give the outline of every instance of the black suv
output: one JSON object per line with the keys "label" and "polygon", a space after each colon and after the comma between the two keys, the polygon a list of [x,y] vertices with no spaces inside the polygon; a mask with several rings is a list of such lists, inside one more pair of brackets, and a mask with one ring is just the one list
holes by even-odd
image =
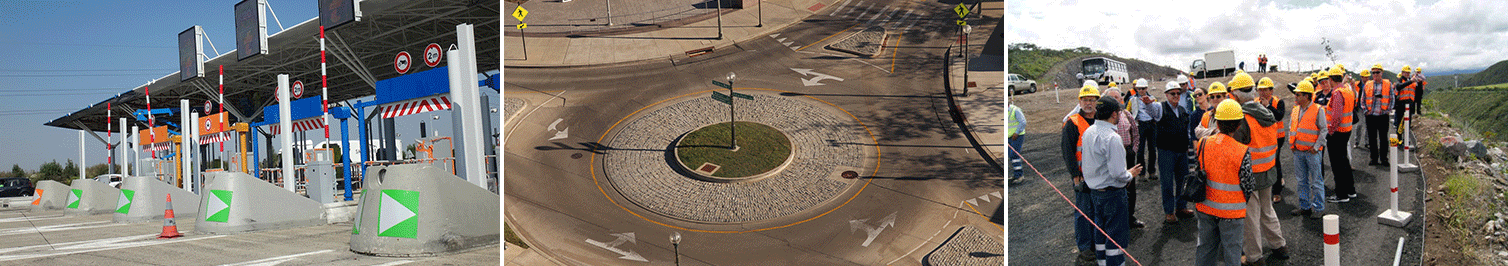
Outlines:
{"label": "black suv", "polygon": [[13,177],[9,178],[0,178],[0,197],[9,197],[32,196],[35,191],[30,179],[22,177]]}

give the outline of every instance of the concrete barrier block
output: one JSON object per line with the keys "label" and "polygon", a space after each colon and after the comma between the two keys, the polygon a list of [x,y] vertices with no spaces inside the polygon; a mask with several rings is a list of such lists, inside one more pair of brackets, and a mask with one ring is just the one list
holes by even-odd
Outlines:
{"label": "concrete barrier block", "polygon": [[34,193],[36,197],[31,203],[30,211],[59,210],[67,206],[68,195],[71,194],[71,188],[67,185],[51,180],[44,180],[36,183],[35,187],[37,191]]}
{"label": "concrete barrier block", "polygon": [[65,215],[73,216],[82,215],[104,214],[109,213],[115,210],[117,201],[121,194],[120,190],[101,182],[85,179],[76,179],[71,182],[70,189],[65,209]]}
{"label": "concrete barrier block", "polygon": [[135,223],[162,220],[167,204],[167,195],[172,194],[175,219],[190,219],[197,217],[200,200],[199,196],[188,191],[147,176],[134,176],[125,178],[120,185],[120,191],[114,211],[113,222],[118,223]]}
{"label": "concrete barrier block", "polygon": [[202,197],[198,206],[202,214],[197,220],[194,231],[199,233],[218,234],[233,234],[260,231],[326,225],[325,207],[315,201],[244,173],[234,172],[205,173],[206,179],[211,182],[204,184]]}
{"label": "concrete barrier block", "polygon": [[414,164],[383,167],[368,167],[367,172],[371,177],[362,179],[364,191],[350,243],[352,252],[371,255],[406,257],[445,254],[498,244],[500,232],[498,224],[500,196],[429,164]]}

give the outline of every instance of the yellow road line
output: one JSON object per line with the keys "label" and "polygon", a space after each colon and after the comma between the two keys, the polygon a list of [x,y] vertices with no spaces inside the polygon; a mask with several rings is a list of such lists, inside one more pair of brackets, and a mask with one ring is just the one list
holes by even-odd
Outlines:
{"label": "yellow road line", "polygon": [[900,38],[903,34],[897,34],[896,37],[896,43],[894,47],[892,47],[892,65],[889,72],[893,73],[895,69],[896,60],[896,56],[898,52],[899,46],[898,48],[901,38]]}
{"label": "yellow road line", "polygon": [[820,43],[832,37],[847,31],[848,30],[859,25],[860,24],[856,24],[854,25],[849,27],[839,32],[826,37],[816,42],[807,45],[797,49],[797,51],[800,51],[815,44]]}
{"label": "yellow road line", "polygon": [[[990,218],[986,216],[981,213],[976,209],[974,207],[972,204],[964,204],[967,205],[975,213],[981,217],[986,219],[987,220]],[[1002,225],[998,225],[996,226],[1002,230],[1003,231],[1004,230]]]}
{"label": "yellow road line", "polygon": [[[814,217],[804,220],[780,226],[742,231],[724,231],[693,229],[676,226],[649,219],[623,206],[606,193],[595,173],[595,161],[596,153],[593,153],[589,161],[589,172],[600,193],[617,207],[643,220],[666,227],[693,232],[712,233],[743,233],[764,231],[788,227],[807,222],[824,216],[845,206],[860,195],[863,191],[873,180],[872,178],[866,181],[864,185],[847,200],[838,206]],[[667,101],[684,97],[718,90],[706,90],[686,94],[662,100],[638,109],[617,121],[598,138],[597,143],[601,143],[614,128],[622,122],[649,107],[658,105]],[[872,141],[878,144],[877,139],[866,125],[855,116],[846,110],[832,103],[807,95],[803,96],[828,104],[844,112],[857,121],[871,137]],[[876,165],[871,176],[877,175],[880,164],[880,150],[876,148]],[[789,91],[775,89],[753,88],[742,88],[749,89],[772,91],[787,93],[797,93]]]}

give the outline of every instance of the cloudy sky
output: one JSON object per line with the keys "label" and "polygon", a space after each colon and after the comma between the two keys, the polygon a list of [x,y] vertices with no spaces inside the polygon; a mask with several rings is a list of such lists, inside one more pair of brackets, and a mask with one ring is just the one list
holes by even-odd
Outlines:
{"label": "cloudy sky", "polygon": [[1153,1],[1085,0],[1041,1],[1010,0],[1007,19],[1010,29],[1006,36],[1012,42],[1026,42],[1053,49],[1086,47],[1186,70],[1192,61],[1211,51],[1234,50],[1238,60],[1254,66],[1259,53],[1267,54],[1271,64],[1330,65],[1323,42],[1327,39],[1336,62],[1348,66],[1380,64],[1393,72],[1405,65],[1424,66],[1426,75],[1462,70],[1479,70],[1499,61],[1508,60],[1508,15],[1498,12],[1508,9],[1508,1],[1419,0],[1338,1],[1270,0],[1217,1]]}

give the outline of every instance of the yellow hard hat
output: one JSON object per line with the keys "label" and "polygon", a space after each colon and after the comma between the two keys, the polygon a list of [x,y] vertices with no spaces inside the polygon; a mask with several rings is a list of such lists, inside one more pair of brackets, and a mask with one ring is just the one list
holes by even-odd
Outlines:
{"label": "yellow hard hat", "polygon": [[1207,90],[1207,94],[1224,93],[1228,93],[1226,86],[1222,83],[1217,81],[1211,83]]}
{"label": "yellow hard hat", "polygon": [[1311,93],[1311,94],[1315,93],[1314,85],[1311,81],[1306,79],[1298,83],[1297,87],[1294,91],[1294,93]]}
{"label": "yellow hard hat", "polygon": [[1379,71],[1383,70],[1383,67],[1379,64],[1374,64],[1371,69],[1379,70]]}
{"label": "yellow hard hat", "polygon": [[1405,65],[1402,69],[1401,73],[1404,72],[1411,72],[1411,67],[1407,65]]}
{"label": "yellow hard hat", "polygon": [[1118,83],[1113,81],[1112,81],[1108,83],[1107,88],[1118,88]]}
{"label": "yellow hard hat", "polygon": [[1369,77],[1370,75],[1370,71],[1362,71],[1361,73],[1360,71],[1360,76],[1363,77]]}
{"label": "yellow hard hat", "polygon": [[1255,84],[1251,76],[1243,71],[1238,71],[1228,85],[1231,89],[1235,89],[1248,88],[1256,85]]}
{"label": "yellow hard hat", "polygon": [[1422,72],[1422,67],[1418,67],[1413,70],[1413,73],[1417,73]]}
{"label": "yellow hard hat", "polygon": [[1327,76],[1341,76],[1345,74],[1345,72],[1342,66],[1338,64],[1334,67],[1330,68],[1328,72],[1327,71]]}
{"label": "yellow hard hat", "polygon": [[1235,100],[1225,99],[1218,104],[1214,115],[1215,119],[1227,121],[1232,120],[1239,120],[1244,117],[1241,106]]}
{"label": "yellow hard hat", "polygon": [[1274,87],[1274,83],[1272,79],[1268,77],[1264,77],[1259,80],[1257,84],[1257,88],[1272,88]]}
{"label": "yellow hard hat", "polygon": [[1079,98],[1092,96],[1095,97],[1100,97],[1100,92],[1098,86],[1094,81],[1086,81],[1080,91],[1078,96]]}

